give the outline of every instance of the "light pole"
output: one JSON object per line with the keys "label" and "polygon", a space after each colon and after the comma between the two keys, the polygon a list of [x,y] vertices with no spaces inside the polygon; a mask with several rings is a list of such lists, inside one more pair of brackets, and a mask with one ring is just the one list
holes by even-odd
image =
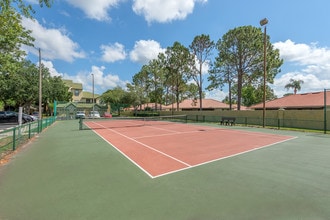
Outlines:
{"label": "light pole", "polygon": [[260,21],[260,25],[263,26],[264,26],[264,41],[263,39],[264,49],[263,66],[263,100],[263,120],[262,124],[264,128],[265,126],[265,113],[266,109],[265,105],[266,101],[266,60],[267,56],[266,39],[266,24],[268,24],[268,20],[269,19],[265,18],[261,20]]}
{"label": "light pole", "polygon": [[93,107],[92,105],[93,113],[94,115],[94,74],[92,74],[92,99]]}
{"label": "light pole", "polygon": [[42,73],[41,58],[41,50],[40,48],[38,49],[39,53],[39,113],[38,115],[40,121],[42,118]]}

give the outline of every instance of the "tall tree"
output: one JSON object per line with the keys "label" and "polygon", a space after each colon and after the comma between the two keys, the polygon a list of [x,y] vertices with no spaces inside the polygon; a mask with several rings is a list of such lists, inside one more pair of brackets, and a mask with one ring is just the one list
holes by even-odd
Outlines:
{"label": "tall tree", "polygon": [[159,57],[160,58],[149,61],[147,68],[149,78],[150,86],[150,94],[149,92],[150,101],[155,103],[156,110],[158,108],[157,104],[162,104],[163,97],[164,93],[164,89],[165,79],[163,61],[161,58],[163,56],[159,56]]}
{"label": "tall tree", "polygon": [[[184,95],[185,95],[185,98],[197,100],[197,97],[198,99],[200,95],[199,94],[199,89],[197,85],[192,83],[191,83],[187,85],[187,87],[186,91]],[[202,98],[206,97],[205,96],[204,92],[203,94],[202,92]]]}
{"label": "tall tree", "polygon": [[[28,4],[27,1],[19,0],[1,0],[0,3],[0,10],[3,11],[1,10],[16,9],[14,10],[18,9],[18,13],[19,12],[26,17],[28,17],[32,18],[32,14],[36,13],[35,12],[31,4]],[[53,1],[54,0],[38,0],[40,8],[41,7],[43,7],[45,5],[50,8]]]}
{"label": "tall tree", "polygon": [[149,96],[151,92],[151,84],[149,68],[147,65],[144,65],[138,73],[133,76],[133,82],[132,84],[128,84],[127,86],[130,92],[134,92],[137,94],[137,98],[135,102],[133,103],[135,107],[141,106],[146,103],[150,100]]}
{"label": "tall tree", "polygon": [[291,78],[289,83],[285,85],[285,88],[288,90],[292,88],[293,90],[294,88],[294,94],[296,94],[298,90],[299,92],[301,89],[301,84],[305,83],[304,82],[303,80],[296,80]]}
{"label": "tall tree", "polygon": [[[261,103],[263,100],[263,84],[261,84],[259,88],[258,86],[257,88],[252,85],[247,85],[243,86],[242,91],[242,104],[245,106],[250,106],[257,103]],[[272,89],[267,85],[266,86],[266,100],[272,100],[277,98]]]}
{"label": "tall tree", "polygon": [[[26,3],[26,1],[20,0],[2,0],[0,3],[0,71],[0,101],[5,99],[4,95],[9,83],[7,80],[17,77],[9,74],[17,74],[26,54],[22,49],[22,45],[33,46],[33,42],[34,40],[31,36],[31,31],[27,30],[22,26],[21,21],[21,14],[27,17],[31,17],[34,12],[32,6]],[[39,0],[40,7],[41,6],[45,5],[49,7],[52,1],[48,0]]]}
{"label": "tall tree", "polygon": [[[228,68],[234,71],[233,74],[236,77],[237,105],[238,110],[240,110],[242,97],[242,88],[247,85],[256,85],[261,83],[263,78],[263,44],[264,46],[262,29],[251,26],[242,26],[228,31],[217,43],[218,57],[214,65],[217,68],[223,73]],[[280,71],[280,67],[283,62],[279,55],[279,50],[274,48],[269,39],[268,35],[266,41],[267,53],[266,60],[267,65],[266,70],[267,70],[266,81],[269,83],[273,83],[274,78]],[[215,82],[215,85],[222,83]],[[260,85],[258,88],[262,88]]]}
{"label": "tall tree", "polygon": [[26,45],[33,46],[32,42],[35,40],[30,36],[31,31],[27,31],[21,24],[21,16],[14,9],[10,8],[9,9],[0,11],[0,45],[0,74],[2,75],[11,73],[17,71],[18,68],[20,68],[20,63],[23,59],[26,54],[25,51],[21,50],[22,45]]}
{"label": "tall tree", "polygon": [[194,62],[194,58],[187,48],[178,42],[174,42],[173,46],[167,48],[165,52],[166,64],[166,83],[171,89],[172,94],[174,95],[177,106],[177,110],[179,110],[179,106],[180,98],[181,94],[185,92],[187,79],[187,74],[191,69],[192,63]]}
{"label": "tall tree", "polygon": [[191,77],[196,83],[199,91],[200,109],[201,110],[202,110],[202,106],[203,80],[202,76],[203,70],[203,65],[206,64],[213,49],[215,45],[215,43],[210,39],[209,35],[207,35],[201,34],[203,35],[196,36],[193,41],[189,47],[192,53],[195,57],[197,61],[198,65],[197,69],[195,65],[194,65],[191,72],[189,73],[189,77]]}
{"label": "tall tree", "polygon": [[[31,31],[27,30],[22,26],[21,21],[22,18],[21,15],[22,14],[26,17],[32,18],[34,11],[31,5],[22,0],[2,0],[0,3],[0,53],[0,73],[7,73],[13,71],[13,61],[15,65],[15,63],[23,59],[25,55],[25,51],[21,50],[21,46],[24,45],[33,46],[34,39],[30,36]],[[50,7],[52,0],[39,0],[40,6],[47,5],[45,6]]]}
{"label": "tall tree", "polygon": [[232,98],[232,85],[236,82],[235,79],[235,75],[236,77],[235,71],[231,70],[229,65],[225,63],[221,64],[222,60],[221,61],[219,57],[216,57],[215,64],[217,65],[211,64],[208,79],[210,83],[208,87],[205,89],[209,90],[213,90],[219,88],[222,90],[225,84],[228,84],[228,89],[229,93],[227,99],[226,98],[226,103],[228,103],[230,107],[230,110],[232,110],[233,99]]}
{"label": "tall tree", "polygon": [[16,102],[15,108],[17,109],[20,105],[28,112],[30,111],[30,107],[36,103],[38,99],[38,70],[37,66],[29,61],[21,61],[21,67],[18,71],[13,73],[9,75],[10,79],[9,84],[10,86],[7,91],[7,94],[11,94],[6,98],[10,99],[14,99]]}
{"label": "tall tree", "polygon": [[[5,104],[8,108],[9,105],[16,109],[21,106],[24,107],[25,112],[29,113],[32,106],[38,104],[39,90],[39,67],[27,60],[23,60],[20,64],[20,68],[16,71],[10,74],[6,74],[6,82],[5,86],[1,90],[2,92],[1,99]],[[48,105],[55,100],[64,101],[69,101],[72,95],[68,90],[61,78],[62,77],[52,77],[47,67],[42,66],[42,73],[43,77],[42,81],[43,89],[42,88],[43,95],[43,104],[46,110]]]}
{"label": "tall tree", "polygon": [[111,90],[108,90],[104,93],[102,94],[100,98],[102,102],[110,104],[118,111],[118,115],[120,115],[120,111],[122,107],[123,108],[127,107],[131,105],[133,101],[131,94],[120,87],[117,87]]}

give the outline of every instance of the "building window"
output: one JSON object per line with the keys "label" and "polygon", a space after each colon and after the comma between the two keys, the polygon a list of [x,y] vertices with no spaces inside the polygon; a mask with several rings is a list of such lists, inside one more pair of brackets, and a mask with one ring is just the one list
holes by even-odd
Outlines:
{"label": "building window", "polygon": [[74,94],[75,96],[79,96],[79,90],[74,90]]}

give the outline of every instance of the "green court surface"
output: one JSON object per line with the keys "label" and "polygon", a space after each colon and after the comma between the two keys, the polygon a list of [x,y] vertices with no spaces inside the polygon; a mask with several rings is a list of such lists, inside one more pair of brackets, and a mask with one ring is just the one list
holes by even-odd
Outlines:
{"label": "green court surface", "polygon": [[30,219],[34,220],[71,219],[111,219],[158,220],[167,219],[197,220],[201,219],[266,220],[278,219],[291,220],[321,220],[330,219],[330,135],[321,134],[241,127],[235,126],[225,128],[297,136],[295,139],[254,151],[160,177],[152,179],[126,158],[91,130],[78,130],[78,120],[57,122],[20,150],[9,163],[0,167],[0,220]]}

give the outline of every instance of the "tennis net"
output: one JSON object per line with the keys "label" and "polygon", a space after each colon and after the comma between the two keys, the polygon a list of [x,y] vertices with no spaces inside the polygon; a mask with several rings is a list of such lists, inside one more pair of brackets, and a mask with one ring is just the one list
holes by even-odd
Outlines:
{"label": "tennis net", "polygon": [[124,117],[102,118],[83,118],[79,119],[79,128],[80,130],[93,129],[102,129],[106,128],[110,129],[117,128],[132,127],[151,126],[155,126],[166,125],[174,123],[187,123],[187,116],[185,115],[172,115],[168,116],[163,116],[141,117]]}

